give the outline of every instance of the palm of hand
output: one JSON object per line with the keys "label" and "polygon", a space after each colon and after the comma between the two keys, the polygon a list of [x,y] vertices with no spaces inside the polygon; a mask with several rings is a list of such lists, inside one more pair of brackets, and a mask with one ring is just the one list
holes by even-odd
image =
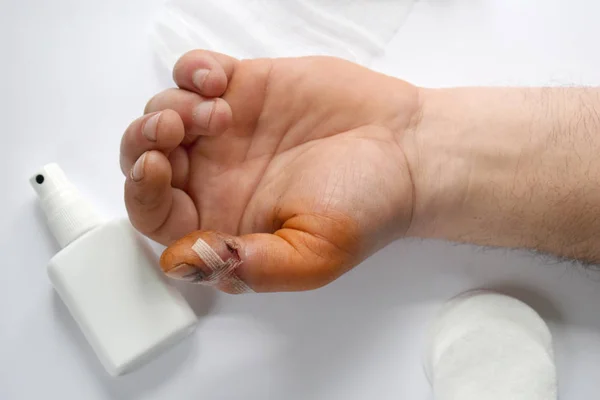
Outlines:
{"label": "palm of hand", "polygon": [[[401,232],[411,205],[410,190],[402,182],[406,177],[406,164],[390,126],[400,109],[381,109],[374,101],[374,94],[362,91],[370,85],[351,86],[361,79],[361,73],[368,75],[373,73],[337,60],[317,58],[293,62],[286,60],[262,60],[250,62],[238,68],[223,97],[231,106],[234,117],[234,125],[221,136],[200,138],[189,150],[191,164],[189,193],[194,200],[199,216],[199,226],[195,229],[216,230],[236,235],[258,232],[272,233],[285,226],[311,231],[310,222],[305,218],[339,223],[336,234],[360,234],[362,240],[379,234],[380,225],[392,224],[394,229]],[[408,123],[399,116],[399,124]],[[327,237],[335,242],[338,237]],[[318,222],[312,229],[323,225]]]}
{"label": "palm of hand", "polygon": [[184,146],[189,162],[185,184],[178,185],[187,195],[174,196],[170,218],[178,223],[162,223],[158,232],[144,232],[166,244],[194,230],[214,230],[233,235],[274,232],[281,236],[301,234],[319,238],[319,243],[299,240],[321,258],[344,258],[326,280],[333,279],[374,251],[407,231],[412,211],[412,190],[407,163],[399,144],[402,134],[409,126],[418,106],[416,92],[412,86],[337,59],[316,57],[297,59],[255,60],[238,62],[229,77],[226,90],[221,97],[231,108],[233,118],[225,132],[215,136],[201,136]]}

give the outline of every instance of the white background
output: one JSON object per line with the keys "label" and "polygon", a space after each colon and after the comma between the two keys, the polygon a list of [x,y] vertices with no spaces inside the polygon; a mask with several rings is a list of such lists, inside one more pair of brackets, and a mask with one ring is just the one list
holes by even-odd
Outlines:
{"label": "white background", "polygon": [[[442,301],[463,290],[483,285],[504,288],[533,305],[547,318],[555,335],[562,399],[595,398],[600,391],[600,273],[526,253],[482,249],[431,242],[395,243],[328,287],[314,292],[231,297],[208,289],[184,290],[202,319],[195,334],[137,372],[118,379],[108,378],[49,284],[44,267],[56,249],[44,225],[27,180],[44,162],[58,161],[76,183],[109,215],[123,216],[122,177],[118,168],[119,137],[129,122],[141,113],[146,100],[154,93],[170,85],[168,73],[158,67],[146,35],[160,0],[0,0],[0,261],[0,399],[354,399],[429,399],[430,390],[422,372],[420,355],[426,326]],[[424,86],[483,85],[600,84],[600,5],[597,1],[420,0],[389,47],[388,55],[374,64],[377,69]]]}

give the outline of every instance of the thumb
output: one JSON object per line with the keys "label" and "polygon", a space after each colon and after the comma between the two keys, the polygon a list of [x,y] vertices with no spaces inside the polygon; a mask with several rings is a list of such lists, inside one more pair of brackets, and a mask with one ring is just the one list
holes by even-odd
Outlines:
{"label": "thumb", "polygon": [[216,287],[225,292],[235,294],[249,292],[299,291],[315,289],[330,283],[358,263],[352,253],[344,250],[345,246],[336,245],[323,238],[296,229],[281,229],[273,234],[262,233],[245,235],[237,237],[214,231],[196,231],[177,241],[166,249],[161,258],[161,267],[167,276],[172,278]]}

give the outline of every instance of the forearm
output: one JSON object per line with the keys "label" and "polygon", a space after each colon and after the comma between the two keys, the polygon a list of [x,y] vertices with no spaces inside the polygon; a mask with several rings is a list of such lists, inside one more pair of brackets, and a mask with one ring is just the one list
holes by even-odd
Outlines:
{"label": "forearm", "polygon": [[600,262],[600,89],[559,88],[535,89],[465,88],[465,89],[422,90],[422,112],[416,129],[404,138],[415,189],[415,199],[413,221],[409,235],[494,246],[529,248],[590,262]]}

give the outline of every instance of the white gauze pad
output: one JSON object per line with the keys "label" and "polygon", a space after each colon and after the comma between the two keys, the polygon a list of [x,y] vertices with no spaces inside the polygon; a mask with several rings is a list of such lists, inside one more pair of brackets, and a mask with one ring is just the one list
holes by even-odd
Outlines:
{"label": "white gauze pad", "polygon": [[545,323],[535,311],[521,301],[498,293],[483,291],[476,291],[466,293],[451,300],[444,308],[433,326],[426,354],[425,367],[437,400],[555,400],[557,396],[557,379],[550,331]]}

